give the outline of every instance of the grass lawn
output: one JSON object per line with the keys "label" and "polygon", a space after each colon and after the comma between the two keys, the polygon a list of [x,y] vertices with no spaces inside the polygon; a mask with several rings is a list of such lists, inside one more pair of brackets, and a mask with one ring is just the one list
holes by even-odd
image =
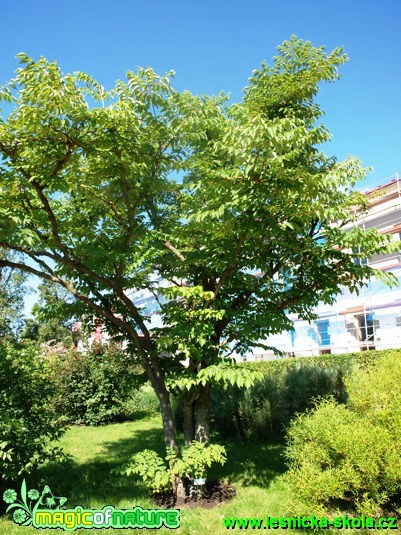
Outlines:
{"label": "grass lawn", "polygon": [[[132,454],[145,448],[155,449],[163,454],[163,441],[160,417],[155,417],[137,421],[98,427],[73,427],[66,433],[61,442],[63,449],[71,455],[71,461],[64,465],[53,464],[44,467],[27,479],[28,488],[37,488],[41,490],[46,483],[56,495],[68,497],[66,506],[70,508],[80,505],[89,508],[100,508],[107,505],[130,509],[137,504],[145,508],[154,507],[148,497],[146,490],[138,479],[110,474],[111,469],[125,463]],[[286,469],[281,456],[283,446],[269,444],[225,442],[228,454],[228,462],[224,467],[220,467],[210,474],[210,479],[224,479],[236,487],[237,495],[233,500],[209,510],[194,508],[181,510],[181,527],[176,532],[183,534],[218,534],[233,531],[223,528],[222,516],[263,517],[267,515],[279,517],[288,514],[289,497],[278,477]],[[31,527],[19,527],[8,518],[2,517],[0,521],[0,535],[44,533],[66,533],[61,530],[37,530]],[[86,534],[91,533],[134,533],[140,530],[108,529],[80,530],[72,533]],[[306,534],[308,530],[273,530],[274,533]],[[343,532],[341,531],[322,530],[326,534]],[[159,533],[171,533],[170,529],[161,529]],[[352,530],[343,530],[349,534]],[[10,485],[18,491],[17,487]]]}

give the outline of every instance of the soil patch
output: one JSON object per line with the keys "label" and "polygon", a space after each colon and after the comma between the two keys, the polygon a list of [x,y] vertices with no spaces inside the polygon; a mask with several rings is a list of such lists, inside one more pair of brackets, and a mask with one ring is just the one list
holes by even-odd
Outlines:
{"label": "soil patch", "polygon": [[214,481],[208,481],[203,489],[202,495],[198,498],[189,496],[184,499],[175,499],[175,498],[171,490],[163,493],[154,493],[152,497],[157,506],[164,508],[202,507],[201,508],[209,509],[234,498],[236,494],[235,488],[227,484]]}

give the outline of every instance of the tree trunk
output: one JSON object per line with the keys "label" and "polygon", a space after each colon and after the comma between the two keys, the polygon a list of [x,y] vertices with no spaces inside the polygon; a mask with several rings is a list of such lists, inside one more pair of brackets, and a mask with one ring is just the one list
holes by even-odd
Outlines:
{"label": "tree trunk", "polygon": [[169,394],[163,384],[159,391],[156,391],[160,404],[163,425],[164,433],[164,437],[166,446],[176,450],[178,449],[176,439],[173,419],[170,398]]}
{"label": "tree trunk", "polygon": [[212,385],[208,384],[200,387],[198,398],[197,397],[195,408],[195,440],[206,444],[209,440],[210,430],[211,406],[211,386]]}
{"label": "tree trunk", "polygon": [[175,428],[173,420],[170,396],[165,384],[165,380],[163,372],[157,359],[154,355],[150,354],[150,363],[142,351],[141,356],[142,363],[154,390],[159,400],[160,404],[164,434],[165,445],[177,451],[178,449],[175,433]]}
{"label": "tree trunk", "polygon": [[[183,416],[183,423],[184,439],[185,445],[190,445],[194,438],[194,400],[189,398],[189,396],[184,396],[182,400]],[[192,393],[190,397],[193,397]]]}

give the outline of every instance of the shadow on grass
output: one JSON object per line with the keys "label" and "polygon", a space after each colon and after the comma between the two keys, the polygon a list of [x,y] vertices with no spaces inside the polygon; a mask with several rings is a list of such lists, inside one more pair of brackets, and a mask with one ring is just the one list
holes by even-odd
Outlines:
{"label": "shadow on grass", "polygon": [[101,452],[97,452],[93,459],[80,463],[78,458],[64,463],[52,463],[38,470],[34,477],[39,487],[48,484],[56,493],[60,492],[67,497],[69,506],[82,505],[88,507],[95,502],[103,505],[110,504],[115,505],[125,500],[133,502],[138,498],[143,498],[147,497],[147,491],[140,480],[135,477],[127,477],[112,473],[112,470],[126,464],[135,453],[144,449],[154,449],[163,455],[163,440],[161,430],[152,428],[147,430],[133,431],[129,438],[118,439],[114,441],[105,441],[101,443]]}
{"label": "shadow on grass", "polygon": [[255,486],[267,489],[274,479],[286,470],[283,456],[284,444],[274,443],[276,444],[248,442],[224,442],[227,452],[227,463],[222,467],[216,467],[211,475],[215,475],[217,479],[224,479],[233,484],[237,483],[244,487],[249,486]]}
{"label": "shadow on grass", "polygon": [[[50,464],[37,471],[35,475],[29,478],[29,485],[35,484],[40,488],[48,484],[55,494],[68,497],[68,506],[73,507],[78,504],[88,507],[108,505],[117,505],[126,500],[131,504],[147,497],[148,493],[141,480],[135,476],[127,477],[110,472],[127,463],[133,454],[144,449],[154,449],[164,458],[165,454],[162,430],[156,427],[145,429],[133,430],[129,437],[110,439],[100,442],[101,449],[95,453],[93,459],[81,462],[77,458],[63,464]],[[209,480],[224,480],[235,485],[268,488],[273,480],[286,470],[282,456],[283,446],[279,444],[245,443],[218,441],[226,446],[228,462],[224,465],[212,468],[208,476]]]}

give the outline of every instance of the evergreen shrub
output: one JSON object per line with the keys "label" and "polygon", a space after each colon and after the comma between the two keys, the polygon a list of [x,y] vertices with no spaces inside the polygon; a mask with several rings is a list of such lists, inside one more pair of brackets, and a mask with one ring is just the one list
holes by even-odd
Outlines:
{"label": "evergreen shrub", "polygon": [[[212,408],[213,428],[221,435],[230,437],[234,434],[239,438],[245,440],[274,440],[283,438],[286,428],[294,416],[312,407],[316,398],[331,395],[338,402],[345,403],[347,395],[344,384],[344,378],[356,367],[364,367],[377,360],[383,352],[377,351],[339,355],[324,355],[316,357],[290,358],[258,362],[246,363],[242,365],[258,370],[264,374],[263,380],[255,382],[253,387],[245,389],[234,386],[214,387],[213,394],[214,399]],[[175,407],[176,420],[180,422],[182,417],[180,408],[176,402]]]}

